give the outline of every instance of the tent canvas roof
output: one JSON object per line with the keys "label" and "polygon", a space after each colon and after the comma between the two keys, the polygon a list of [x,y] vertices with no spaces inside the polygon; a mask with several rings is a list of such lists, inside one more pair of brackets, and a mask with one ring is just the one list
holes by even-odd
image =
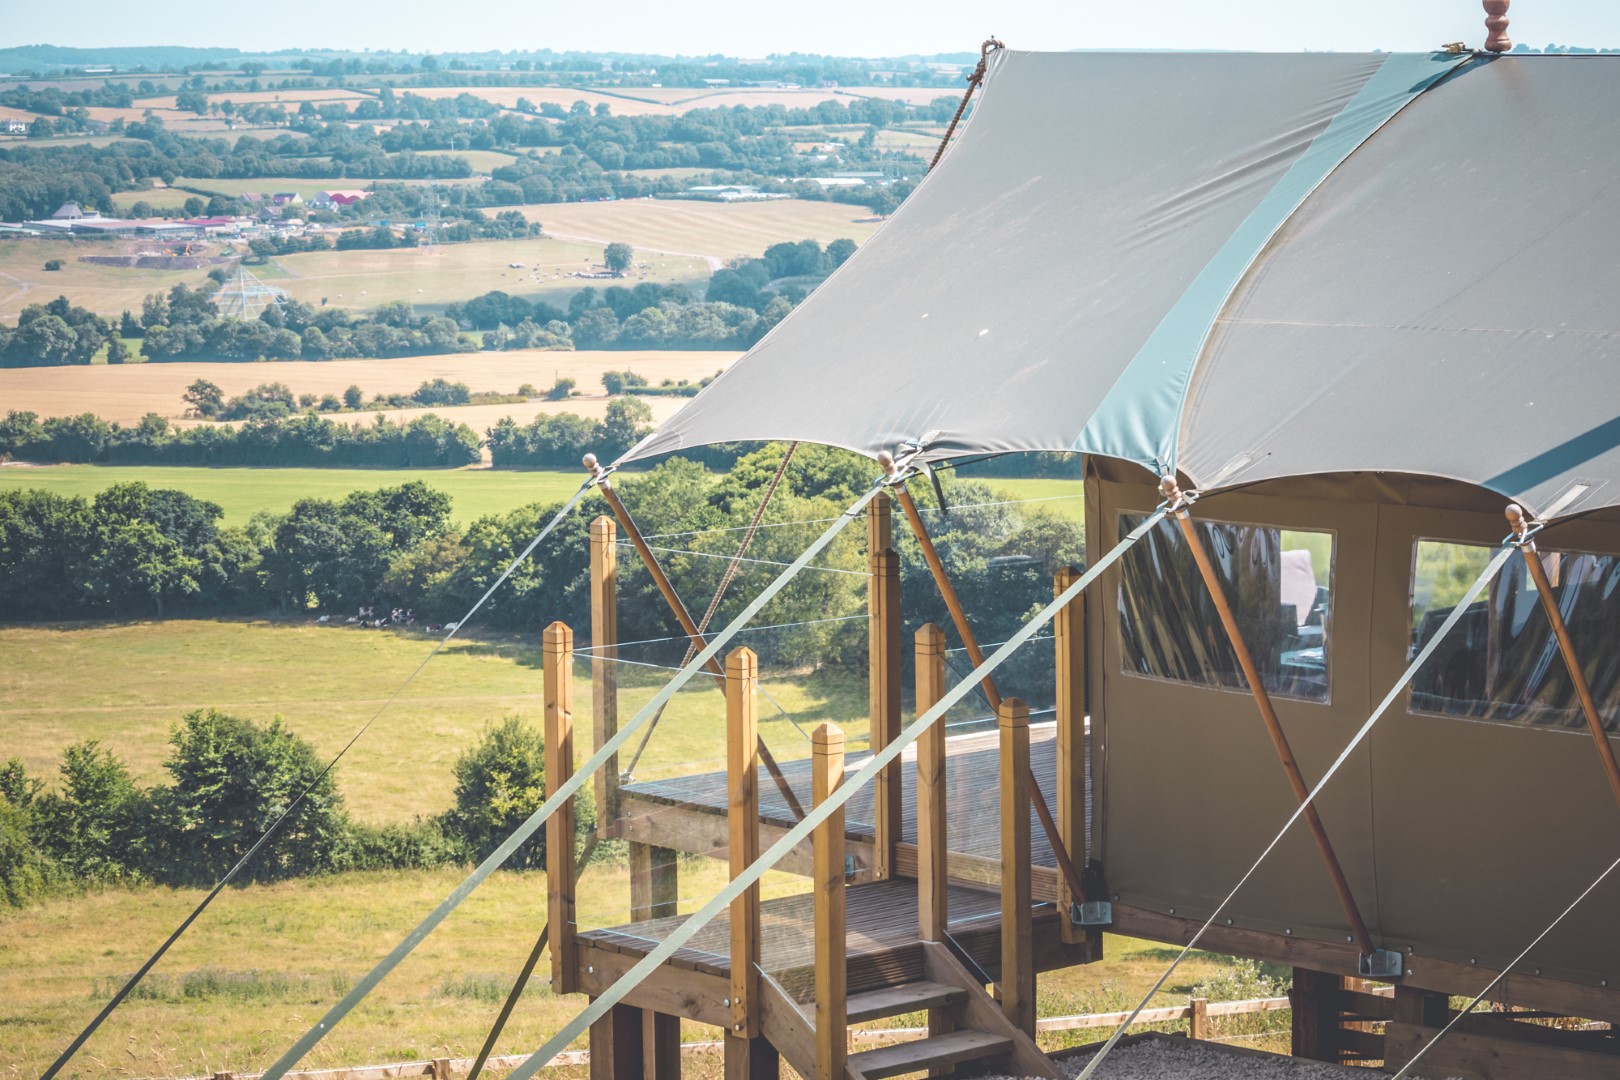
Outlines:
{"label": "tent canvas roof", "polygon": [[802,438],[871,454],[922,441],[926,459],[1033,450],[1077,450],[1182,472],[1201,488],[1323,472],[1385,470],[1445,477],[1489,488],[1541,510],[1584,511],[1620,499],[1620,398],[1611,372],[1619,341],[1620,121],[1620,63],[1608,58],[1429,54],[1049,54],[997,51],[978,108],[938,167],[878,235],[752,351],[627,456],[627,461],[712,442]]}

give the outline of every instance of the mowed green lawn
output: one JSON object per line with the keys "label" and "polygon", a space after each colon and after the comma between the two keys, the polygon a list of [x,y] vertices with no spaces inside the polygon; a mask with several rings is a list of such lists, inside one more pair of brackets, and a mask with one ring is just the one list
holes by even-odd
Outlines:
{"label": "mowed green lawn", "polygon": [[40,488],[66,496],[90,497],[114,484],[141,481],[152,487],[174,488],[221,506],[227,524],[242,525],[256,512],[286,513],[299,498],[340,499],[356,490],[372,490],[419,480],[452,496],[452,517],[465,525],[485,515],[503,513],[531,503],[550,503],[570,497],[585,477],[574,471],[461,469],[216,468],[168,466],[51,465],[44,467],[0,467],[0,489]]}

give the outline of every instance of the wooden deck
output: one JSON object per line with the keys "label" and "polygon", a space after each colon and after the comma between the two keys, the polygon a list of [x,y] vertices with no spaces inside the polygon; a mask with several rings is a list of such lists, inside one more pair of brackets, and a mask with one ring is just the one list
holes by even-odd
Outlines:
{"label": "wooden deck", "polygon": [[[620,790],[621,817],[617,833],[624,838],[661,847],[719,857],[725,854],[726,774],[722,771],[668,779],[626,783]],[[981,864],[979,873],[952,871],[957,880],[991,884],[984,871],[999,861],[998,775],[999,769],[998,735],[992,730],[947,739],[948,845],[964,869]],[[855,793],[844,807],[849,850],[859,870],[870,867],[873,836],[873,788],[869,785]],[[774,780],[761,767],[758,779],[762,845],[768,846],[796,822]],[[1031,724],[1031,767],[1049,802],[1055,804],[1056,764],[1055,723]],[[917,838],[915,748],[908,748],[902,759],[902,844],[913,849]],[[802,805],[810,806],[810,760],[781,761],[782,774]],[[1039,870],[1055,872],[1056,860],[1032,809],[1032,863]],[[808,850],[779,867],[796,872],[807,872]],[[915,856],[902,848],[898,864],[903,872],[914,873]],[[846,768],[853,773],[870,755],[850,755]]]}
{"label": "wooden deck", "polygon": [[[922,977],[923,963],[918,935],[917,885],[913,880],[897,879],[849,886],[846,899],[848,984],[850,994],[912,982]],[[762,968],[796,999],[805,1002],[814,995],[812,896],[807,893],[761,902]],[[950,934],[989,974],[996,975],[1000,965],[1001,914],[997,895],[958,885],[949,890]],[[616,953],[628,964],[646,955],[686,920],[682,915],[605,929],[581,931],[576,939],[582,952]],[[669,966],[697,975],[726,980],[730,975],[728,915],[723,912],[672,956]],[[1062,945],[1056,909],[1047,902],[1032,907],[1037,959],[1042,969],[1076,963],[1076,958]]]}

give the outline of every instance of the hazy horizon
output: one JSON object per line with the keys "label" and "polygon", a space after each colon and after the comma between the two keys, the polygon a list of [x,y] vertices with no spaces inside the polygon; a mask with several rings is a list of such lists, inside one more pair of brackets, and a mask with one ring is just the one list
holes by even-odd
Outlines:
{"label": "hazy horizon", "polygon": [[[399,0],[386,13],[294,0],[278,5],[276,19],[233,27],[220,19],[218,5],[182,0],[165,5],[162,18],[124,27],[112,0],[85,0],[74,8],[72,39],[63,39],[61,14],[45,5],[30,5],[13,12],[0,31],[0,47],[46,44],[80,48],[157,45],[235,48],[250,52],[289,49],[437,52],[541,49],[695,56],[717,53],[748,58],[795,51],[861,58],[970,51],[992,33],[1014,48],[1057,50],[1089,48],[1387,51],[1423,51],[1457,39],[1477,47],[1485,37],[1479,0],[1366,0],[1329,5],[1267,0],[1223,8],[1203,0],[1155,0],[1083,10],[1071,0],[1018,0],[992,8],[948,0],[921,12],[832,0],[811,10],[770,8],[740,0],[713,0],[697,12],[647,0],[620,0],[609,19],[592,7],[554,5],[518,10],[494,0],[462,0],[447,26],[444,7],[422,0]],[[1509,12],[1512,40],[1537,49],[1555,43],[1600,48],[1620,46],[1620,5],[1608,0],[1520,0]]]}

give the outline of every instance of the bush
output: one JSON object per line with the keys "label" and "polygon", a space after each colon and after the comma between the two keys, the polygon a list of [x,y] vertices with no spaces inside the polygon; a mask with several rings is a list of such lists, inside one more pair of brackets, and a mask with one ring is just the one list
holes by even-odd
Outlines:
{"label": "bush", "polygon": [[41,844],[65,871],[80,880],[113,881],[137,875],[146,848],[144,830],[149,809],[146,799],[133,783],[123,762],[93,740],[67,747],[61,764],[62,790],[42,795],[35,803],[36,828]]}
{"label": "bush", "polygon": [[43,270],[48,271],[60,271],[63,266],[63,261],[59,259],[51,259],[44,262]]}
{"label": "bush", "polygon": [[571,378],[564,377],[557,380],[546,394],[547,399],[554,401],[564,400],[568,398],[576,386],[576,381]]}
{"label": "bush", "polygon": [[36,844],[33,835],[32,806],[41,783],[27,777],[19,760],[13,758],[0,768],[0,905],[18,907],[43,896],[58,875],[56,866]]}
{"label": "bush", "polygon": [[[466,845],[472,858],[482,861],[542,805],[546,798],[543,733],[515,715],[487,728],[477,744],[459,757],[453,769],[456,780],[453,808],[444,815],[445,830]],[[504,865],[509,869],[542,868],[545,861],[545,835],[542,829],[518,848]],[[583,789],[576,799],[578,832],[584,837],[594,828],[594,807]]]}
{"label": "bush", "polygon": [[148,863],[153,877],[170,884],[210,884],[224,875],[271,826],[306,787],[312,788],[271,841],[245,866],[239,881],[267,881],[312,874],[336,867],[350,828],[333,772],[321,773],[321,763],[309,743],[286,728],[278,717],[267,727],[211,709],[189,712],[171,734],[172,753],[165,764],[175,783],[154,793],[159,848]]}
{"label": "bush", "polygon": [[351,827],[348,849],[343,860],[344,868],[351,870],[417,870],[432,869],[464,861],[464,848],[446,833],[438,819],[418,819],[408,824],[391,824],[378,827],[355,822]]}

